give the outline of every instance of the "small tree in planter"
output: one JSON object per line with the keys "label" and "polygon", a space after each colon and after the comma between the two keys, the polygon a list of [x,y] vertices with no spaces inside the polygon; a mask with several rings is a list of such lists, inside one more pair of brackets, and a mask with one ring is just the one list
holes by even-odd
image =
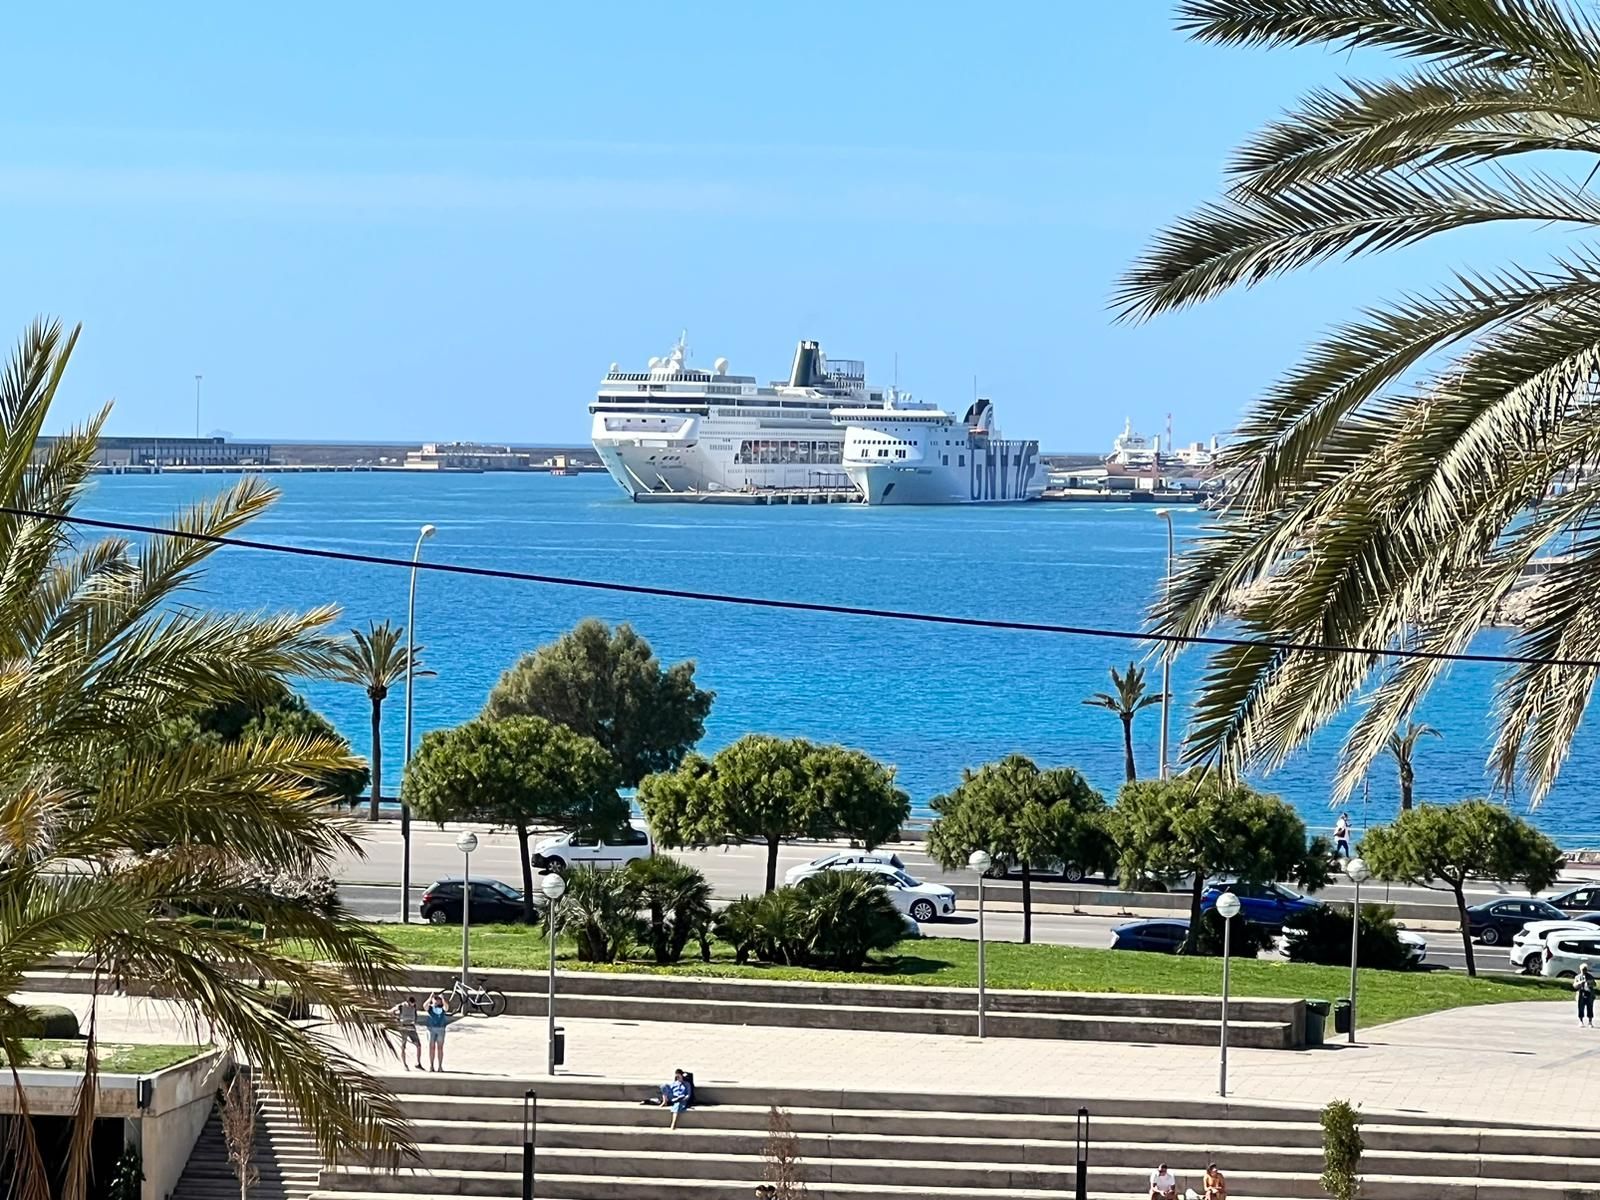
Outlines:
{"label": "small tree in planter", "polygon": [[1360,1181],[1357,1173],[1364,1146],[1359,1130],[1360,1115],[1347,1101],[1337,1100],[1329,1103],[1322,1111],[1321,1122],[1323,1133],[1324,1167],[1321,1183],[1333,1200],[1356,1200],[1360,1190]]}
{"label": "small tree in planter", "polygon": [[765,1178],[770,1191],[766,1193],[774,1200],[793,1200],[806,1195],[806,1187],[800,1165],[799,1144],[788,1116],[782,1109],[775,1106],[770,1108],[768,1137],[763,1149],[763,1156],[766,1161]]}
{"label": "small tree in planter", "polygon": [[236,1070],[221,1099],[222,1130],[227,1150],[228,1161],[238,1183],[241,1200],[248,1200],[249,1189],[259,1180],[259,1171],[254,1162],[257,1104],[249,1071]]}

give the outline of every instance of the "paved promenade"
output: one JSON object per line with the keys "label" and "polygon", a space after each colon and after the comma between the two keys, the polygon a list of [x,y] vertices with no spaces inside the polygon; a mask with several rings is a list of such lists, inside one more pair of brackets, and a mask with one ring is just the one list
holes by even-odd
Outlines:
{"label": "paved promenade", "polygon": [[[1009,1039],[966,1039],[926,1035],[577,1020],[566,1022],[568,1076],[661,1082],[679,1065],[694,1071],[701,1084],[747,1084],[1121,1098],[1151,1093],[1208,1103],[1216,1096],[1218,1055],[1214,1048]],[[1230,1050],[1230,1097],[1307,1106],[1346,1097],[1368,1110],[1600,1129],[1600,1029],[1579,1028],[1568,1005],[1526,1003],[1461,1009],[1380,1026],[1353,1048],[1342,1042],[1306,1052]],[[453,1072],[520,1076],[534,1083],[545,1068],[545,1024],[541,1017],[457,1021],[448,1035],[447,1062]],[[100,1031],[106,1041],[184,1041],[187,1037],[167,1004],[147,999],[108,997],[101,1000]],[[87,996],[28,996],[29,1002],[60,1003],[86,1014]],[[385,1074],[399,1070],[393,1057],[371,1064]]]}

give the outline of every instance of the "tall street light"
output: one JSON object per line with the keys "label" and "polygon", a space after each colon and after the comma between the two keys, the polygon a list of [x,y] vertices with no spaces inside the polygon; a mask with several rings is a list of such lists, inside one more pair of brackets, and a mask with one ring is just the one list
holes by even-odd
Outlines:
{"label": "tall street light", "polygon": [[412,749],[413,735],[413,684],[415,605],[417,568],[423,543],[438,532],[433,524],[424,524],[420,529],[413,556],[410,580],[407,624],[404,741],[402,764],[401,830],[403,846],[401,919],[408,924],[410,918],[410,823],[409,806],[403,798],[403,780]]}
{"label": "tall street light", "polygon": [[985,930],[985,877],[992,864],[992,856],[981,849],[973,851],[969,856],[968,866],[978,873],[978,954],[977,961],[978,983],[977,1035],[980,1040],[985,1037],[986,1009]]}
{"label": "tall street light", "polygon": [[547,1074],[554,1076],[556,1065],[556,991],[557,907],[566,889],[565,879],[553,870],[545,874],[541,883],[541,890],[546,899],[545,914],[549,936],[549,965],[547,995]]}
{"label": "tall street light", "polygon": [[[1171,643],[1166,641],[1163,645],[1163,664],[1159,764],[1159,778],[1166,779],[1169,773],[1169,717],[1171,702],[1170,671],[1171,663]],[[1157,508],[1154,514],[1165,521],[1167,529],[1167,561],[1164,587],[1165,607],[1170,608],[1174,553],[1174,532],[1171,509]]]}
{"label": "tall street light", "polygon": [[1353,921],[1351,947],[1348,1028],[1348,1043],[1354,1044],[1356,1037],[1356,1014],[1360,905],[1360,888],[1363,881],[1370,877],[1370,870],[1361,857],[1348,859],[1345,865],[1345,872],[1354,884],[1354,896],[1352,912]]}
{"label": "tall street light", "polygon": [[1231,950],[1231,922],[1241,911],[1241,902],[1232,891],[1223,891],[1216,901],[1215,910],[1224,921],[1223,958],[1223,974],[1220,1031],[1219,1097],[1227,1097],[1227,1065],[1229,998]]}
{"label": "tall street light", "polygon": [[456,846],[463,853],[464,859],[462,892],[463,898],[462,927],[462,961],[461,978],[463,986],[470,986],[470,965],[469,942],[471,892],[470,855],[478,847],[478,840],[475,834],[466,830],[456,838]]}

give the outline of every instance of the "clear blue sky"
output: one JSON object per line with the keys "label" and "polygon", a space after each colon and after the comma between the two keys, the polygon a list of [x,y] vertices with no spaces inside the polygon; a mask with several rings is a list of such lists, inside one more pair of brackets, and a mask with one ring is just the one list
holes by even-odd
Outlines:
{"label": "clear blue sky", "polygon": [[1167,0],[1011,3],[676,4],[79,5],[70,21],[43,5],[9,12],[0,165],[1,332],[49,311],[87,327],[59,414],[75,417],[114,397],[114,432],[191,433],[194,373],[205,374],[203,426],[242,436],[583,441],[593,387],[611,360],[639,366],[686,329],[698,362],[720,355],[765,379],[783,373],[796,338],[817,336],[834,356],[864,357],[880,381],[893,373],[923,399],[964,403],[976,374],[1011,436],[1038,436],[1049,449],[1103,449],[1128,415],[1151,433],[1171,410],[1180,441],[1222,430],[1313,332],[1399,282],[1393,268],[1334,270],[1139,328],[1112,326],[1104,304],[1118,273],[1158,224],[1216,192],[1224,155],[1244,133],[1350,64],[1315,53],[1268,54],[1193,46],[1174,33]]}

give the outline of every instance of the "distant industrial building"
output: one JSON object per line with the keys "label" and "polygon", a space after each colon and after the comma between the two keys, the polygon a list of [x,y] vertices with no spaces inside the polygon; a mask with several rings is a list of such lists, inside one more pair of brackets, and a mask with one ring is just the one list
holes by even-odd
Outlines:
{"label": "distant industrial building", "polygon": [[511,471],[528,470],[532,465],[530,453],[523,451],[516,451],[508,446],[488,445],[464,442],[426,443],[418,450],[407,451],[405,467],[415,470],[477,471]]}
{"label": "distant industrial building", "polygon": [[[273,461],[271,444],[232,442],[223,437],[136,437],[102,436],[98,440],[94,465],[108,469],[151,467],[237,467],[267,465]],[[33,458],[38,461],[59,438],[48,436],[37,439]]]}

